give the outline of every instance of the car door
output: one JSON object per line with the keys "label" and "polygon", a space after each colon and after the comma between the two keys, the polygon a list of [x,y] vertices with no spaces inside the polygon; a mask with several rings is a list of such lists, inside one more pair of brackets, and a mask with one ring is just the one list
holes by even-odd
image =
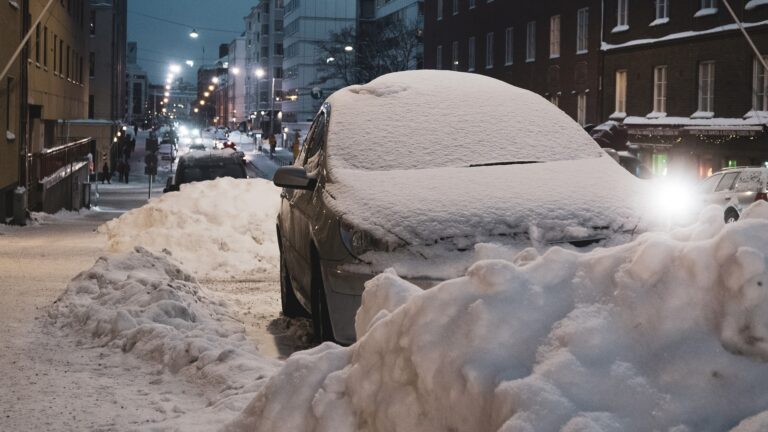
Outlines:
{"label": "car door", "polygon": [[758,192],[762,191],[763,182],[763,173],[761,169],[745,169],[739,176],[734,187],[733,198],[734,204],[738,206],[739,211],[755,202]]}
{"label": "car door", "polygon": [[734,186],[741,172],[742,171],[728,171],[723,174],[722,178],[715,188],[713,196],[715,204],[726,206],[732,204],[734,197]]}
{"label": "car door", "polygon": [[[298,297],[308,306],[310,302],[311,284],[311,227],[316,208],[319,186],[312,190],[285,189],[283,203],[287,206],[286,213],[289,218],[287,222],[288,230],[287,234],[290,250],[286,257],[289,271]],[[301,153],[295,164],[304,167],[310,175],[315,173],[319,167],[317,160],[322,157],[320,153],[325,141],[325,134],[327,123],[327,114],[322,110],[316,118],[311,127],[306,139]]]}

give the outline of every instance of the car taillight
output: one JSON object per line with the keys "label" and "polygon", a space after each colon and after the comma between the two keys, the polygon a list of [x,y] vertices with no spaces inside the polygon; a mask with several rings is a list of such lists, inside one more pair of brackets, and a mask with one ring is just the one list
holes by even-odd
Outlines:
{"label": "car taillight", "polygon": [[763,200],[764,201],[768,201],[768,193],[764,192],[758,192],[756,195],[755,201]]}

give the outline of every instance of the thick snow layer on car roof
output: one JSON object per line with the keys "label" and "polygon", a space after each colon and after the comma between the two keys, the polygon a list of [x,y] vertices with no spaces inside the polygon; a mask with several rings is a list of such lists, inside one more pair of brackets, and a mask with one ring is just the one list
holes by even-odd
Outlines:
{"label": "thick snow layer on car roof", "polygon": [[596,226],[606,226],[616,230],[632,230],[640,220],[642,204],[637,198],[647,196],[646,185],[632,176],[606,155],[600,158],[505,166],[392,171],[337,170],[333,182],[325,185],[331,197],[326,201],[345,221],[391,243],[402,241],[412,244],[426,244],[440,239],[466,237],[479,239],[501,235],[524,234],[543,243],[577,238],[579,230]]}
{"label": "thick snow layer on car roof", "polygon": [[356,322],[358,342],[347,348],[328,343],[291,357],[227,431],[562,431],[618,432],[623,431],[708,431],[759,432],[768,426],[768,258],[768,203],[758,202],[753,217],[725,226],[720,208],[709,208],[697,225],[668,234],[646,234],[628,245],[581,254],[553,248],[541,256],[527,251],[512,259],[479,261],[461,277],[424,291],[389,272],[368,281]]}
{"label": "thick snow layer on car roof", "polygon": [[365,85],[350,86],[335,93],[328,99],[332,110],[327,145],[330,168],[352,168],[374,170],[414,169],[436,167],[455,167],[494,162],[525,161],[552,161],[595,157],[600,151],[596,143],[566,114],[540,96],[489,77],[466,73],[422,70],[387,74]]}

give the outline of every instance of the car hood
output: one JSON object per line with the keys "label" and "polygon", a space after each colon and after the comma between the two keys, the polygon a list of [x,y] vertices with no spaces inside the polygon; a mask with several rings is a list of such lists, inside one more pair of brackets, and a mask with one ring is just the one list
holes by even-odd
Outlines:
{"label": "car hood", "polygon": [[332,210],[346,222],[392,245],[426,245],[448,240],[456,241],[458,247],[501,237],[512,238],[524,237],[529,241],[547,243],[571,241],[606,236],[606,232],[636,230],[641,218],[642,209],[639,199],[644,196],[645,184],[632,176],[607,156],[591,159],[512,165],[391,171],[367,171],[339,169],[331,171],[324,190],[331,197],[327,201]]}

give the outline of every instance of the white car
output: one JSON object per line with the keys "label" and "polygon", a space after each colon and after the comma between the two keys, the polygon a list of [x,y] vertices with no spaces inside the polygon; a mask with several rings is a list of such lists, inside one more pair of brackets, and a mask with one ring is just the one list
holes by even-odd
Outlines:
{"label": "white car", "polygon": [[577,123],[545,99],[533,93],[481,75],[444,71],[411,71],[385,75],[366,85],[347,87],[330,96],[314,120],[295,165],[278,169],[273,182],[284,189],[277,224],[281,261],[281,288],[283,311],[288,316],[311,314],[317,339],[351,342],[355,339],[354,319],[367,280],[390,267],[419,286],[428,287],[442,280],[461,276],[477,258],[532,248],[540,250],[556,245],[572,249],[625,242],[642,230],[641,203],[646,186],[607,155]]}
{"label": "white car", "polygon": [[176,157],[175,150],[173,144],[167,143],[163,143],[158,146],[158,155],[160,160],[169,161],[173,161]]}

